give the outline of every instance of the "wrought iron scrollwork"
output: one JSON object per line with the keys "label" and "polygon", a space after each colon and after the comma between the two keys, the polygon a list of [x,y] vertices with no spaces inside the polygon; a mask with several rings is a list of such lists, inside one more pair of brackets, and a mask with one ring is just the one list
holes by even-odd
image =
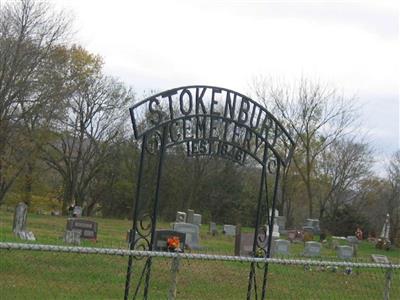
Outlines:
{"label": "wrought iron scrollwork", "polygon": [[[268,231],[268,227],[265,225],[263,225],[258,228],[257,232],[256,247],[255,253],[255,257],[263,258],[267,257]],[[264,268],[264,263],[257,263],[257,267],[260,269]]]}
{"label": "wrought iron scrollwork", "polygon": [[[152,218],[150,214],[142,214],[144,215],[140,216],[136,223],[136,229],[135,238],[133,242],[134,247],[132,247],[136,250],[144,250],[142,251],[150,250],[150,246],[151,240],[150,241],[153,222]],[[144,257],[135,257],[135,259],[139,260],[143,258]]]}
{"label": "wrought iron scrollwork", "polygon": [[277,169],[277,161],[273,159],[273,160],[268,161],[267,168],[269,173],[271,174],[275,174]]}
{"label": "wrought iron scrollwork", "polygon": [[156,155],[159,151],[161,147],[162,135],[158,130],[153,130],[149,135],[144,144],[145,149],[148,154],[152,155]]}

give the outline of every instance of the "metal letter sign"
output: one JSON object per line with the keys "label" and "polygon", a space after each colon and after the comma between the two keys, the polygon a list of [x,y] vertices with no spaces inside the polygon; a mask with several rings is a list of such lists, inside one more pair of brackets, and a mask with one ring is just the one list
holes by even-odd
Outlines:
{"label": "metal letter sign", "polygon": [[[270,257],[274,213],[269,217],[270,208],[274,212],[280,171],[282,167],[287,166],[294,148],[294,142],[280,123],[261,105],[242,94],[223,88],[208,86],[188,86],[173,89],[155,95],[135,104],[130,110],[131,117],[135,138],[141,143],[141,152],[134,205],[130,249],[136,249],[153,251],[160,192],[160,181],[162,176],[164,156],[169,148],[184,144],[188,156],[213,156],[227,159],[242,165],[246,164],[250,158],[259,164],[261,172],[254,234],[253,255],[259,257]],[[268,264],[258,264],[252,263],[250,268],[247,298],[265,299],[268,268]],[[142,295],[144,299],[148,299],[152,262],[152,257],[148,257],[145,263],[133,295],[134,299]],[[129,297],[133,267],[133,257],[129,257],[125,290],[125,300]],[[273,183],[273,191],[267,190],[267,180]],[[262,280],[262,285],[256,283],[257,274]],[[153,171],[144,173],[144,168]]]}

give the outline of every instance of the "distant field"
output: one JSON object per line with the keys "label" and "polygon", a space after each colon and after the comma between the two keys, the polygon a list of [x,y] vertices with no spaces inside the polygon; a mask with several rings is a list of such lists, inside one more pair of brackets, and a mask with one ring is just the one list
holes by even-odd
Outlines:
{"label": "distant field", "polygon": [[[84,299],[121,299],[123,295],[127,261],[127,257],[24,251],[12,251],[0,250],[0,288],[2,299]],[[308,269],[301,266],[277,265],[270,265],[268,299],[382,299],[385,286],[385,271],[380,269],[353,269],[350,275],[344,274],[345,269],[330,270],[313,267]],[[249,269],[249,263],[213,261],[181,261],[178,277],[178,299],[245,299]],[[28,214],[28,229],[34,232],[39,244],[48,244],[63,245],[62,237],[66,223],[66,217]],[[131,221],[125,220],[90,218],[99,223],[98,242],[83,241],[82,246],[127,248],[125,240],[127,230],[131,227]],[[170,284],[170,260],[162,258],[153,259],[150,295],[150,299],[165,299]],[[204,248],[196,252],[233,255],[234,247],[234,238],[220,235],[214,237],[207,234],[208,226],[203,225],[201,229],[201,244]],[[367,242],[362,242],[359,248],[357,257],[353,261],[370,262],[371,253],[387,255],[393,263],[400,263],[400,250],[387,251],[379,250]],[[12,220],[14,215],[10,212],[0,211],[0,241],[22,242],[12,235]],[[391,299],[400,299],[400,271],[395,271],[392,277]],[[135,282],[139,277],[145,260],[135,261],[132,289],[134,293]],[[334,250],[323,247],[321,260],[336,260]],[[301,258],[303,244],[292,244],[291,249],[292,257]],[[170,223],[159,223],[159,228],[170,228]]]}

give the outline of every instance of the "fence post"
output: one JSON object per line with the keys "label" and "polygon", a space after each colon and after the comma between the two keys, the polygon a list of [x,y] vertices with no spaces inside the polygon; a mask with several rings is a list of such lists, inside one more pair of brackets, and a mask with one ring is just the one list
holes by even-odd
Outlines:
{"label": "fence post", "polygon": [[171,268],[171,284],[168,295],[168,300],[172,300],[176,299],[177,283],[177,275],[179,268],[179,264],[180,258],[178,257],[174,257],[173,259],[172,257]]}
{"label": "fence post", "polygon": [[388,268],[386,271],[385,279],[386,277],[385,285],[384,296],[384,300],[389,300],[390,298],[390,291],[391,283],[393,275],[393,268]]}

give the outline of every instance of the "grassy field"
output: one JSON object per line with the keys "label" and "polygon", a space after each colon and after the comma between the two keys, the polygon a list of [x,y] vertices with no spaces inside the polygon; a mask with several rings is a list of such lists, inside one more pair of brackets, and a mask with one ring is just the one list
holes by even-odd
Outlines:
{"label": "grassy field", "polygon": [[[0,250],[0,299],[122,299],[124,290],[127,258],[114,256],[35,252],[31,251]],[[386,280],[385,270],[377,269],[353,269],[350,275],[345,274],[345,269],[307,268],[300,266],[271,264],[269,268],[268,299],[382,299]],[[181,260],[179,269],[177,299],[245,299],[250,265],[246,263],[234,262]],[[37,239],[36,243],[47,244],[64,245],[61,237],[65,229],[66,217],[28,214],[28,229],[34,232]],[[131,225],[131,221],[95,218],[99,225],[98,242],[84,241],[82,245],[92,247],[110,247],[127,248],[125,240],[126,233]],[[152,272],[150,288],[150,299],[165,299],[171,282],[171,260],[163,258],[157,258],[152,261]],[[201,226],[201,244],[203,248],[200,253],[213,253],[233,255],[234,247],[234,238],[220,235],[214,237],[207,234],[207,226]],[[370,262],[371,253],[387,255],[393,263],[400,263],[400,250],[383,251],[376,249],[372,244],[364,242],[359,245],[358,256],[353,261]],[[0,241],[10,241],[21,242],[12,235],[12,213],[0,210]],[[400,299],[400,271],[395,271],[393,275],[390,299]],[[145,259],[134,261],[134,272],[131,293],[133,293],[144,266]],[[337,260],[334,250],[323,247],[321,260]],[[303,244],[291,244],[291,257],[301,258]],[[257,287],[261,286],[262,269],[257,272]],[[170,228],[170,223],[159,223],[159,228]]]}

